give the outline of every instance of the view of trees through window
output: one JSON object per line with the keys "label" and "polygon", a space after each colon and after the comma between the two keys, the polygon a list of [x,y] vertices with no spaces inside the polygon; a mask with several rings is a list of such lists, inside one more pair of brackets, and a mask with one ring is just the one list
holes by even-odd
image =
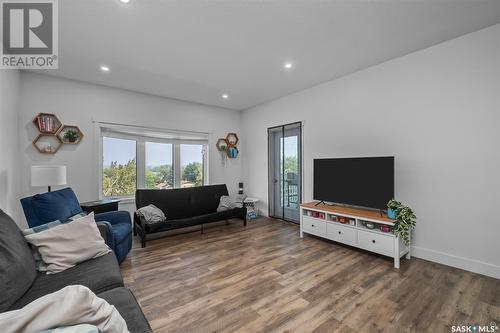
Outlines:
{"label": "view of trees through window", "polygon": [[281,176],[285,183],[281,190],[282,191],[281,195],[282,205],[290,207],[292,205],[298,206],[299,199],[298,168],[298,145],[297,136],[288,136],[281,139],[281,146],[284,151],[282,155],[283,157],[281,163],[283,168],[281,172]]}
{"label": "view of trees through window", "polygon": [[130,196],[135,194],[136,187],[154,189],[169,189],[177,186],[186,187],[201,186],[204,182],[204,173],[203,166],[204,160],[202,144],[181,144],[176,146],[180,151],[180,161],[177,162],[177,166],[180,170],[180,179],[176,182],[174,178],[176,167],[173,162],[173,153],[174,145],[171,143],[145,142],[142,158],[144,165],[144,184],[137,185],[137,161],[142,159],[137,159],[136,152],[136,140],[121,139],[108,137],[103,137],[103,172],[102,187],[103,195],[107,197]]}
{"label": "view of trees through window", "polygon": [[199,186],[203,185],[203,145],[185,144],[180,144],[181,166],[181,187],[188,187]]}
{"label": "view of trees through window", "polygon": [[151,189],[168,189],[174,187],[174,176],[172,163],[173,159],[173,145],[169,143],[164,143],[146,142],[145,147],[146,150],[145,187]]}
{"label": "view of trees through window", "polygon": [[132,140],[119,139],[115,138],[103,137],[103,181],[102,185],[103,195],[108,197],[115,196],[121,196],[134,195],[136,188],[136,142]]}

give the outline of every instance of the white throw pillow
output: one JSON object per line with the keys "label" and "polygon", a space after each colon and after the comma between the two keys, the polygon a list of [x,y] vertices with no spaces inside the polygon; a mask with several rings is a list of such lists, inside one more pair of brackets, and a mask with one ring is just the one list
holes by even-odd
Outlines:
{"label": "white throw pillow", "polygon": [[149,224],[153,224],[162,222],[166,220],[166,217],[163,211],[158,208],[154,205],[151,204],[149,205],[141,208],[137,210],[137,214],[143,217],[146,223]]}
{"label": "white throw pillow", "polygon": [[61,225],[36,233],[25,235],[25,240],[37,248],[46,266],[47,274],[52,274],[60,272],[74,266],[79,263],[90,259],[100,257],[112,251],[109,248],[105,243],[94,220],[94,213],[90,213],[89,215]]}
{"label": "white throw pillow", "polygon": [[[22,232],[24,236],[35,233],[47,230],[55,227],[62,224],[71,222],[82,217],[86,216],[87,214],[83,212],[72,216],[67,219],[57,220],[44,224],[32,228],[24,229]],[[41,272],[46,272],[47,270],[46,265],[41,256],[37,248],[30,244],[30,247],[32,251],[32,254],[35,260],[37,270]]]}
{"label": "white throw pillow", "polygon": [[244,200],[246,199],[246,195],[233,195],[231,196],[221,196],[219,205],[217,209],[217,212],[227,211],[228,210],[236,208],[241,208],[243,205]]}

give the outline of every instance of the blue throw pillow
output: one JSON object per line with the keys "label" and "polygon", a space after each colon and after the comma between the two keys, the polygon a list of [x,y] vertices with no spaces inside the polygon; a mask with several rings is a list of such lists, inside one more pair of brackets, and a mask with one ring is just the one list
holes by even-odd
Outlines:
{"label": "blue throw pillow", "polygon": [[69,218],[69,217],[82,212],[82,210],[75,194],[71,188],[68,188],[60,190],[36,195],[31,198],[31,203],[32,209],[39,221],[45,223],[56,220]]}
{"label": "blue throw pillow", "polygon": [[24,236],[35,233],[50,229],[59,225],[68,223],[78,219],[87,215],[86,213],[80,213],[65,219],[57,220],[44,224],[36,226],[31,228],[25,229],[22,232]]}

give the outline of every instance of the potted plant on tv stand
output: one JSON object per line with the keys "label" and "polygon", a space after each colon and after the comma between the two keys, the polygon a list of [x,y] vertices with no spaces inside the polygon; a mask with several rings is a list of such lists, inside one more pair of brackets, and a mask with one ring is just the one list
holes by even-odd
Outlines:
{"label": "potted plant on tv stand", "polygon": [[410,246],[410,235],[411,229],[415,228],[416,222],[416,217],[413,211],[410,207],[404,205],[400,202],[395,200],[396,199],[391,199],[387,205],[388,209],[393,211],[396,222],[395,223],[393,229],[395,235],[403,240],[403,242],[406,246]]}

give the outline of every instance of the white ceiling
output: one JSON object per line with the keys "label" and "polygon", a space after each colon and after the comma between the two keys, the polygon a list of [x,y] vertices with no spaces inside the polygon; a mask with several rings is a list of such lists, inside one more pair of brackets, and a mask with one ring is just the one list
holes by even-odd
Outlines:
{"label": "white ceiling", "polygon": [[[136,91],[239,110],[248,108],[405,54],[496,24],[500,22],[500,0],[355,0],[320,1],[312,0],[132,0],[127,6],[116,0],[59,0],[60,68],[56,71],[44,71],[47,74]],[[284,61],[292,61],[295,67],[290,71],[283,70]],[[103,74],[99,69],[101,64],[110,65],[111,71]],[[230,97],[227,101],[221,98],[221,93],[228,93]]]}

